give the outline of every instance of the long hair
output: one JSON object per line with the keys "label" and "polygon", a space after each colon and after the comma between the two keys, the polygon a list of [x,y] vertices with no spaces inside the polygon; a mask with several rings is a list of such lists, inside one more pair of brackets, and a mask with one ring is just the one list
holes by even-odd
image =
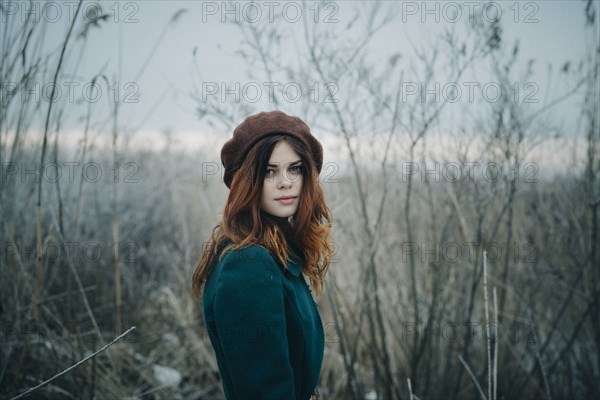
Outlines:
{"label": "long hair", "polygon": [[[205,243],[202,255],[196,265],[192,278],[192,288],[194,299],[199,300],[202,296],[203,287],[220,250],[219,261],[227,251],[251,245],[259,245],[264,247],[285,266],[287,263],[289,250],[285,234],[278,225],[261,216],[260,205],[264,179],[271,154],[278,141],[286,140],[302,160],[302,182],[298,208],[292,219],[292,238],[298,249],[302,252],[303,260],[302,272],[307,277],[317,296],[322,293],[325,276],[330,266],[333,250],[328,240],[333,220],[331,212],[325,202],[323,191],[315,164],[304,145],[294,137],[283,134],[273,134],[260,139],[249,151],[247,156],[233,177],[221,222],[213,228],[209,241]],[[228,239],[232,242],[221,249]]]}

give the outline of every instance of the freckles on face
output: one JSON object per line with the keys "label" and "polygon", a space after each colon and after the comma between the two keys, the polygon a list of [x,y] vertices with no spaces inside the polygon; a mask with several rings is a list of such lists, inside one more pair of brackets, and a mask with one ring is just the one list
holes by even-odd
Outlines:
{"label": "freckles on face", "polygon": [[300,157],[290,145],[284,139],[275,145],[269,160],[263,183],[263,187],[261,197],[261,208],[269,214],[280,217],[288,217],[295,214],[298,208],[302,185],[302,169],[305,168]]}

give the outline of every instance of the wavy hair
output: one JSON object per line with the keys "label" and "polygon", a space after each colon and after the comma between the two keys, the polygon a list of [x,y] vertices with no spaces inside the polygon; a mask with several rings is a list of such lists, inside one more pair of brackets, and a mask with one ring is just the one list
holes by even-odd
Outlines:
{"label": "wavy hair", "polygon": [[203,287],[222,246],[230,239],[231,243],[222,248],[219,261],[227,251],[251,245],[259,245],[264,247],[285,266],[289,258],[289,249],[285,234],[279,226],[268,218],[262,218],[260,205],[264,179],[271,154],[276,144],[285,139],[302,160],[302,181],[298,208],[292,219],[291,239],[303,255],[302,271],[309,280],[318,297],[323,290],[325,276],[330,266],[333,250],[328,240],[333,220],[331,212],[326,204],[322,188],[314,161],[302,142],[289,135],[283,134],[274,134],[264,137],[252,146],[239,169],[234,174],[225,206],[221,222],[213,228],[209,241],[205,243],[202,255],[196,265],[192,278],[192,288],[194,299],[199,300],[202,296]]}

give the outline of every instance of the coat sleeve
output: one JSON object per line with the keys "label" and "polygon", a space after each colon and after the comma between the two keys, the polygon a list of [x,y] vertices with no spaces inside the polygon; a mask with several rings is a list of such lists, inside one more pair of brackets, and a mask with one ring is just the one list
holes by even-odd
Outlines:
{"label": "coat sleeve", "polygon": [[294,378],[289,356],[286,327],[283,286],[280,272],[276,263],[267,250],[257,245],[232,251],[224,256],[222,269],[214,300],[215,323],[227,368],[235,399],[295,399]]}

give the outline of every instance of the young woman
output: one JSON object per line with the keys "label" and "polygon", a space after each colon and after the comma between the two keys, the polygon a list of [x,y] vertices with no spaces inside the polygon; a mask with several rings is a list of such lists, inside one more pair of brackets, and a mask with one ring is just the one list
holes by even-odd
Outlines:
{"label": "young woman", "polygon": [[224,168],[224,182],[230,190],[221,223],[215,227],[194,272],[192,286],[195,299],[202,299],[203,316],[216,357],[226,399],[279,400],[305,400],[318,398],[317,388],[324,351],[323,325],[305,275],[317,295],[321,294],[332,254],[332,248],[328,240],[332,222],[331,213],[325,202],[322,188],[318,179],[323,159],[322,146],[302,120],[279,111],[271,111],[249,116],[234,130],[233,137],[222,147],[221,158]]}

